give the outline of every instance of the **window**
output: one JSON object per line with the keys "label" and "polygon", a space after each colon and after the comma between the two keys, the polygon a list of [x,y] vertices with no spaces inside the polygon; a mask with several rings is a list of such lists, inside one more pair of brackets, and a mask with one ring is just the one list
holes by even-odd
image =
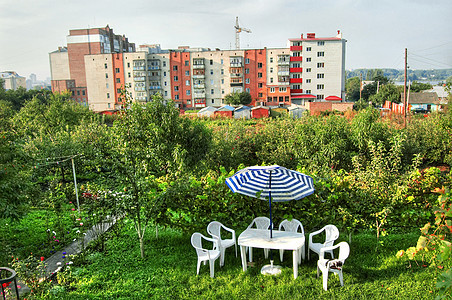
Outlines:
{"label": "window", "polygon": [[270,57],[270,63],[273,63],[273,57]]}
{"label": "window", "polygon": [[[110,103],[108,103],[108,108],[110,108]],[[109,99],[109,94],[108,97]]]}
{"label": "window", "polygon": [[324,53],[322,50],[321,52],[317,52],[317,57],[324,57]]}
{"label": "window", "polygon": [[177,71],[178,69],[177,65],[175,66],[173,66],[173,71]]}
{"label": "window", "polygon": [[178,81],[178,76],[174,76],[174,81]]}
{"label": "window", "polygon": [[267,98],[267,102],[272,102],[272,97],[268,96]]}
{"label": "window", "polygon": [[323,90],[324,88],[324,84],[317,84],[317,89],[319,90]]}
{"label": "window", "polygon": [[108,73],[105,73],[105,78],[108,78]]}
{"label": "window", "polygon": [[250,84],[250,79],[248,78],[246,78],[245,82],[246,84]]}
{"label": "window", "polygon": [[273,87],[270,88],[270,93],[275,93],[275,88]]}
{"label": "window", "polygon": [[104,63],[106,64],[104,65],[106,70],[108,67],[107,63]]}
{"label": "window", "polygon": [[311,58],[309,56],[307,59],[306,57],[306,62],[311,62]]}
{"label": "window", "polygon": [[213,65],[213,61],[214,60],[210,59],[210,65]]}
{"label": "window", "polygon": [[258,93],[258,97],[262,98],[263,97],[263,93]]}
{"label": "window", "polygon": [[258,68],[262,68],[263,64],[262,66],[262,63],[258,63]]}
{"label": "window", "polygon": [[163,67],[166,67],[166,61],[163,61]]}
{"label": "window", "polygon": [[80,95],[80,91],[77,91],[77,95],[79,96]]}
{"label": "window", "polygon": [[293,63],[292,66],[292,68],[300,68],[301,67],[300,63]]}
{"label": "window", "polygon": [[270,83],[273,83],[273,77],[270,78]]}
{"label": "window", "polygon": [[270,68],[270,73],[273,73],[273,67]]}
{"label": "window", "polygon": [[107,82],[106,84],[106,88],[108,89],[109,88],[109,84]]}
{"label": "window", "polygon": [[326,42],[322,41],[318,41],[317,45],[320,46],[324,46],[324,43]]}
{"label": "window", "polygon": [[221,83],[224,84],[224,79],[221,79]]}
{"label": "window", "polygon": [[224,69],[221,69],[221,75],[224,75]]}
{"label": "window", "polygon": [[292,88],[293,89],[301,89],[301,85],[297,84],[294,84]]}
{"label": "window", "polygon": [[121,82],[120,78],[116,78],[116,83],[121,83]]}
{"label": "window", "polygon": [[285,96],[285,102],[289,102],[289,96]]}
{"label": "window", "polygon": [[211,89],[211,94],[214,94],[214,89]]}
{"label": "window", "polygon": [[249,64],[250,63],[250,59],[248,58],[245,59],[245,64]]}
{"label": "window", "polygon": [[167,86],[167,82],[165,80],[164,85],[165,86]]}
{"label": "window", "polygon": [[119,68],[115,68],[115,72],[118,73],[120,73],[120,69]]}
{"label": "window", "polygon": [[317,63],[317,68],[324,68],[324,63],[323,62],[321,63]]}
{"label": "window", "polygon": [[175,100],[179,100],[179,95],[177,93],[175,96]]}
{"label": "window", "polygon": [[306,90],[306,94],[311,94],[311,90]]}
{"label": "window", "polygon": [[279,92],[286,92],[287,90],[287,88],[285,87],[279,87]]}
{"label": "window", "polygon": [[179,86],[174,86],[174,91],[179,91]]}
{"label": "window", "polygon": [[305,50],[307,51],[311,51],[311,47],[306,47]]}
{"label": "window", "polygon": [[222,90],[222,94],[226,93],[225,92],[223,88]]}
{"label": "window", "polygon": [[324,99],[324,95],[317,95],[317,99],[321,100]]}
{"label": "window", "polygon": [[186,95],[190,95],[190,90],[186,90]]}
{"label": "window", "polygon": [[262,78],[262,73],[258,73],[258,78]]}
{"label": "window", "polygon": [[128,78],[131,78],[131,74],[132,73],[128,72]]}
{"label": "window", "polygon": [[246,68],[245,70],[245,74],[249,74],[249,70],[250,72],[249,68]]}
{"label": "window", "polygon": [[164,91],[164,96],[167,96],[168,94],[168,92],[166,91]]}
{"label": "window", "polygon": [[213,69],[210,69],[210,74],[213,75],[214,74]]}
{"label": "window", "polygon": [[258,83],[258,88],[262,88],[263,87],[263,83]]}
{"label": "window", "polygon": [[127,65],[128,68],[130,68],[130,62],[128,62]]}
{"label": "window", "polygon": [[248,93],[250,93],[250,88],[246,88],[245,91]]}
{"label": "window", "polygon": [[85,90],[82,90],[82,95],[85,96],[86,94]]}
{"label": "window", "polygon": [[283,102],[283,98],[284,100],[283,96],[279,96],[279,101],[282,102]]}
{"label": "window", "polygon": [[118,95],[119,94],[121,93],[121,89],[119,87],[117,90]]}
{"label": "window", "polygon": [[306,83],[311,83],[311,79],[306,79]]}
{"label": "window", "polygon": [[301,56],[301,52],[293,52],[292,56],[295,57],[300,57]]}
{"label": "window", "polygon": [[212,78],[210,81],[211,86],[212,85],[214,85],[214,80]]}
{"label": "window", "polygon": [[189,61],[187,60],[185,60],[185,66],[189,66]]}
{"label": "window", "polygon": [[306,68],[306,72],[311,72],[311,68]]}
{"label": "window", "polygon": [[225,60],[221,59],[221,65],[223,65],[224,61]]}
{"label": "window", "polygon": [[215,102],[215,100],[213,98],[211,102],[213,105]]}
{"label": "window", "polygon": [[163,74],[164,77],[166,77],[166,71],[164,71]]}
{"label": "window", "polygon": [[190,80],[186,80],[185,84],[186,86],[190,86]]}
{"label": "window", "polygon": [[317,78],[319,79],[324,78],[324,74],[323,73],[319,73],[318,75],[317,73]]}
{"label": "window", "polygon": [[185,76],[190,76],[190,71],[185,71]]}
{"label": "window", "polygon": [[301,78],[301,74],[297,73],[292,74],[292,77],[290,78]]}

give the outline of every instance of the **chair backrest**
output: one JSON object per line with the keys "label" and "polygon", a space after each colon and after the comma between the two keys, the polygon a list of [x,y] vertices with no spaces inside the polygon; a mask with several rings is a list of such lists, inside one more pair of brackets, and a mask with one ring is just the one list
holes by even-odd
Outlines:
{"label": "chair backrest", "polygon": [[338,259],[342,261],[343,264],[346,259],[347,259],[350,253],[350,247],[348,243],[346,242],[341,242],[338,244],[339,248],[339,255]]}
{"label": "chair backrest", "polygon": [[191,238],[191,242],[192,246],[196,249],[197,254],[199,255],[206,251],[206,249],[203,249],[202,246],[202,239],[204,236],[200,233],[196,232],[192,234]]}
{"label": "chair backrest", "polygon": [[304,233],[304,229],[302,224],[299,220],[293,219],[290,221],[286,219],[282,221],[279,226],[279,230],[281,230],[293,232],[298,232],[299,228],[301,232],[303,235]]}
{"label": "chair backrest", "polygon": [[339,237],[339,232],[338,228],[334,225],[329,224],[331,225],[326,225],[324,228],[326,236],[324,247],[332,246],[333,245],[335,240]]}
{"label": "chair backrest", "polygon": [[216,221],[213,221],[208,224],[207,229],[208,234],[218,237],[221,241],[221,228],[222,224],[220,222]]}
{"label": "chair backrest", "polygon": [[254,224],[257,229],[267,229],[267,231],[270,227],[270,219],[267,217],[256,217],[251,223],[248,227],[249,228],[253,228],[253,226]]}

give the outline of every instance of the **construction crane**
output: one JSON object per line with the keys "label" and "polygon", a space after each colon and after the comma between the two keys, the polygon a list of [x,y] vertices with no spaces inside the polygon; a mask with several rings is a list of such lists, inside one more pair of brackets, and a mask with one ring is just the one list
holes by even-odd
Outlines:
{"label": "construction crane", "polygon": [[236,25],[234,26],[235,30],[236,46],[236,50],[239,50],[240,48],[240,41],[239,34],[243,31],[249,33],[251,33],[251,30],[249,29],[240,27],[239,24],[238,17],[236,17]]}

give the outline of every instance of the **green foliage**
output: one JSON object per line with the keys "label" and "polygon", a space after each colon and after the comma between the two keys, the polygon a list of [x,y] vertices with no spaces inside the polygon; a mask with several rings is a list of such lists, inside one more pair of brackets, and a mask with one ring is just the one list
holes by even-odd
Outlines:
{"label": "green foliage", "polygon": [[36,258],[32,254],[25,259],[14,258],[14,256],[10,266],[16,271],[18,276],[31,290],[31,295],[36,296],[42,297],[46,291],[51,285],[50,281],[45,278],[45,272],[46,266],[42,258]]}
{"label": "green foliage", "polygon": [[410,91],[415,92],[420,92],[424,90],[429,90],[433,88],[433,86],[431,84],[414,81],[410,86]]}
{"label": "green foliage", "polygon": [[224,98],[224,102],[231,105],[247,105],[251,103],[252,99],[250,93],[246,92],[236,92],[226,95]]}
{"label": "green foliage", "polygon": [[369,97],[369,101],[371,101],[374,105],[378,105],[380,106],[384,105],[386,101],[389,101],[395,103],[399,103],[400,101],[400,89],[395,85],[391,83],[387,83],[383,85],[380,85],[378,93]]}
{"label": "green foliage", "polygon": [[359,77],[351,77],[353,78],[348,78],[346,81],[346,100],[349,101],[358,101],[360,98],[360,94],[361,82]]}

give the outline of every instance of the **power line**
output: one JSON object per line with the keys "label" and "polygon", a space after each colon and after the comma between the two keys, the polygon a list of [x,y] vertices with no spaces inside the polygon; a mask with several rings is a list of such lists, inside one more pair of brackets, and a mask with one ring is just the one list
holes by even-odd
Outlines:
{"label": "power line", "polygon": [[[437,66],[438,66],[437,64],[440,64],[446,66],[450,68],[452,68],[452,65],[447,64],[443,62],[439,61],[429,58],[422,56],[416,54],[410,53],[410,59],[417,60],[421,62],[423,62],[418,58],[422,59],[436,63]],[[435,64],[431,63],[429,64],[435,65]],[[413,55],[414,57],[414,58],[412,57]],[[417,57],[418,59],[415,58]]]}

